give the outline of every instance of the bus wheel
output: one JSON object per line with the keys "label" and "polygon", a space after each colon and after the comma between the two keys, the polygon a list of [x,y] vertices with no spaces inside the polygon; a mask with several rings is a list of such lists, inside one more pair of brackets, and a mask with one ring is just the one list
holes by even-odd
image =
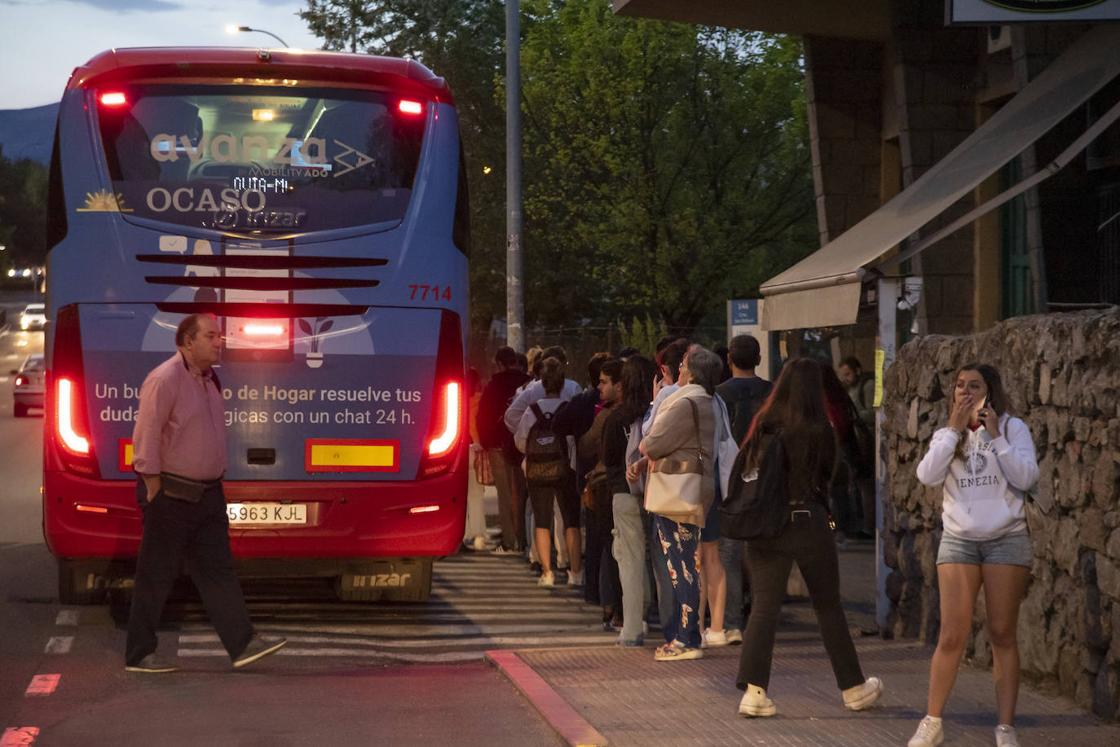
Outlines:
{"label": "bus wheel", "polygon": [[95,573],[89,568],[73,561],[58,560],[58,586],[60,603],[66,605],[89,605],[102,603],[106,598],[108,587],[107,579]]}

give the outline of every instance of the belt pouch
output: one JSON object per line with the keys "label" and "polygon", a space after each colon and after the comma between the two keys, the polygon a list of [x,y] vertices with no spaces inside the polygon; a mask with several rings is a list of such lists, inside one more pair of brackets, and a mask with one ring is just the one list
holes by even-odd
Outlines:
{"label": "belt pouch", "polygon": [[161,490],[167,497],[191,503],[198,503],[202,498],[206,488],[206,483],[164,472],[160,472]]}

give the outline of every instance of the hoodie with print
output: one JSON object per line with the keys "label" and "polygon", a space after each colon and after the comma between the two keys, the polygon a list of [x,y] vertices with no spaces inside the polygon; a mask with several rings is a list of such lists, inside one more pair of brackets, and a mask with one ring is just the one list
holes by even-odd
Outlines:
{"label": "hoodie with print", "polygon": [[[927,486],[943,485],[942,519],[945,532],[951,536],[972,540],[986,540],[1026,531],[1024,495],[1037,481],[1039,472],[1034,444],[1029,428],[1022,420],[1005,414],[1000,417],[1000,436],[994,438],[982,427],[963,436],[953,428],[945,427],[934,433],[927,453],[917,468],[917,478]],[[961,437],[966,438],[963,458],[956,453]]]}

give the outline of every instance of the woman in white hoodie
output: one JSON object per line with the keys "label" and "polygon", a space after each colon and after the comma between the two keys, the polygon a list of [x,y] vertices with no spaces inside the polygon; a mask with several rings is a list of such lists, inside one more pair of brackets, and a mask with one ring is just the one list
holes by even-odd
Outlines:
{"label": "woman in white hoodie", "polygon": [[941,621],[939,639],[931,664],[928,712],[908,745],[912,747],[932,747],[943,742],[941,715],[954,683],[971,627],[974,605],[980,586],[984,587],[988,636],[991,643],[998,713],[995,741],[999,747],[1018,747],[1013,723],[1018,692],[1020,667],[1016,635],[1018,612],[1030,575],[1032,552],[1024,511],[1024,494],[1038,480],[1039,472],[1032,435],[1025,422],[1008,414],[1008,400],[998,372],[993,366],[972,363],[962,367],[956,374],[948,424],[933,435],[929,450],[917,468],[918,479],[927,486],[943,485],[942,521],[944,530],[937,558]]}

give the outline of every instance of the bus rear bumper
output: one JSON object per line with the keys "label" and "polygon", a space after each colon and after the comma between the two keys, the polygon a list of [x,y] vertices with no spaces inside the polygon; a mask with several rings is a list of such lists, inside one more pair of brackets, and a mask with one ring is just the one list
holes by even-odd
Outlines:
{"label": "bus rear bumper", "polygon": [[[330,576],[357,563],[378,559],[445,556],[456,552],[463,538],[467,481],[465,468],[442,476],[419,482],[228,482],[224,486],[227,503],[280,502],[306,505],[308,523],[300,526],[230,527],[231,547],[235,557],[246,572],[275,576]],[[94,480],[55,470],[44,474],[43,516],[45,541],[56,558],[126,562],[137,557],[142,529],[134,482]]]}

